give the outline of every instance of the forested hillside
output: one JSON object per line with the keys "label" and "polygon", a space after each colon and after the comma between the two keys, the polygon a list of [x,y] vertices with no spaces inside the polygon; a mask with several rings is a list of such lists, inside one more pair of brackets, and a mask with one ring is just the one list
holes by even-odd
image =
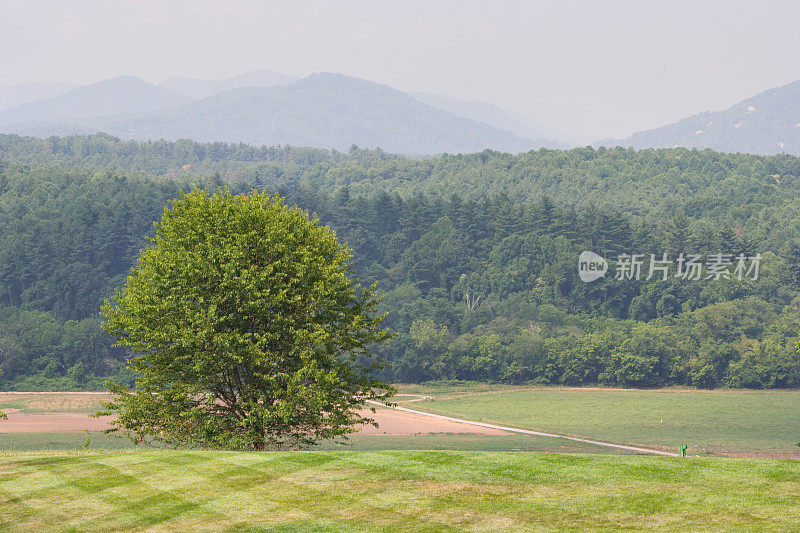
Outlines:
{"label": "forested hillside", "polygon": [[636,133],[623,140],[603,140],[596,144],[607,146],[631,146],[635,148],[657,148],[678,146],[703,149],[708,148],[721,151],[766,154],[788,153],[800,155],[800,79],[784,86],[773,88],[744,100],[724,110],[698,113],[672,124]]}
{"label": "forested hillside", "polygon": [[[783,387],[800,385],[800,363],[795,346],[798,329],[800,259],[800,159],[784,155],[764,157],[684,150],[542,150],[516,155],[493,152],[415,160],[357,148],[346,153],[298,148],[257,148],[241,145],[120,141],[104,136],[38,140],[0,135],[0,388],[93,387],[106,375],[117,373],[125,354],[111,347],[95,316],[100,303],[121,283],[166,202],[194,186],[228,186],[235,192],[257,188],[275,192],[313,212],[354,249],[354,267],[363,282],[378,281],[388,325],[399,333],[380,353],[389,361],[384,377],[394,380],[465,379],[644,386],[679,384],[706,387]],[[762,254],[759,279],[684,280],[670,274],[669,279],[614,280],[620,253],[657,254]],[[590,249],[610,260],[610,273],[602,280],[587,284],[578,278],[578,254]]]}

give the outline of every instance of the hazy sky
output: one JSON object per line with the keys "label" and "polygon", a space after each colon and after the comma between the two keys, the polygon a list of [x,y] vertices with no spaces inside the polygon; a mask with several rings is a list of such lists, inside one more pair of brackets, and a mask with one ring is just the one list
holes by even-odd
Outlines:
{"label": "hazy sky", "polygon": [[385,83],[402,90],[426,91],[488,101],[521,112],[566,132],[590,137],[625,136],[634,131],[662,125],[699,111],[720,109],[760,91],[800,78],[800,2],[606,1],[399,1],[303,2],[168,0],[23,1],[0,0],[0,84],[36,81],[90,82],[128,73],[156,83],[174,74],[205,78],[221,78],[262,67],[299,76],[321,71],[337,72]]}

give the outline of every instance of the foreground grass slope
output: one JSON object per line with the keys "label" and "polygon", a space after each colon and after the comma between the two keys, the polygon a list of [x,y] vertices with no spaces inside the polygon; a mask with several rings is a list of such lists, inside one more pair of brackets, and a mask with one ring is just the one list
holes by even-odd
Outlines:
{"label": "foreground grass slope", "polygon": [[689,453],[800,454],[800,391],[767,391],[658,389],[650,390],[555,387],[502,387],[468,384],[455,385],[441,384],[426,386],[405,386],[402,390],[431,396],[434,401],[398,402],[406,407],[472,420],[595,439],[617,443],[676,449],[678,444],[684,443],[690,446]]}
{"label": "foreground grass slope", "polygon": [[795,461],[555,455],[460,452],[308,452],[262,453],[153,451],[130,453],[78,453],[56,456],[37,454],[6,454],[0,456],[0,529],[15,531],[70,529],[89,531],[127,529],[238,529],[352,531],[397,530],[411,531],[488,530],[607,528],[633,528],[647,530],[725,529],[730,530],[788,530],[800,528],[800,463]]}

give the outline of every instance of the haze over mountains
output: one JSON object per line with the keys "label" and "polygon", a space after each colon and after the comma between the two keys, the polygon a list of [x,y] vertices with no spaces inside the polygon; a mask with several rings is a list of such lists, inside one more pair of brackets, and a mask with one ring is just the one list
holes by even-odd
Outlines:
{"label": "haze over mountains", "polygon": [[459,116],[486,123],[498,128],[509,131],[523,138],[538,139],[550,139],[557,140],[565,144],[580,143],[581,140],[540,123],[520,113],[503,109],[493,104],[487,102],[461,99],[435,94],[420,92],[407,93],[424,103],[436,108],[444,110]]}
{"label": "haze over mountains", "polygon": [[635,148],[652,148],[682,147],[703,149],[708,148],[718,151],[752,153],[769,155],[784,152],[800,156],[800,80],[768,90],[746,99],[722,111],[702,112],[665,126],[635,133],[624,140],[603,140],[596,144],[607,146],[631,146]]}
{"label": "haze over mountains", "polygon": [[10,86],[4,86],[0,85],[0,110],[16,106],[22,104],[48,98],[62,94],[78,86],[77,85],[68,83],[23,83]]}
{"label": "haze over mountains", "polygon": [[[523,115],[486,102],[465,100],[422,92],[404,93],[385,85],[338,74],[320,73],[302,79],[269,70],[257,70],[222,80],[206,80],[175,76],[155,85],[129,75],[79,87],[63,83],[42,83],[0,87],[0,132],[41,137],[102,132],[134,140],[187,138],[199,141],[241,142],[259,145],[299,145],[346,150],[352,145],[414,155],[481,151],[487,148],[515,153],[543,147],[564,148],[588,143],[588,139],[566,134]],[[770,154],[783,152],[800,155],[800,81],[760,93],[723,111],[699,113],[668,125],[636,133],[625,139],[606,139],[593,143],[597,146],[710,148],[719,151]]]}
{"label": "haze over mountains", "polygon": [[249,87],[267,87],[290,84],[297,81],[296,77],[269,70],[257,70],[222,80],[207,80],[177,76],[171,77],[158,85],[173,90],[197,99],[202,99],[227,90]]}
{"label": "haze over mountains", "polygon": [[76,88],[68,92],[49,98],[19,105],[0,112],[0,124],[47,122],[130,113],[135,113],[159,110],[186,104],[192,101],[190,97],[169,89],[155,86],[132,76],[123,76]]}
{"label": "haze over mountains", "polygon": [[423,155],[450,152],[472,152],[486,149],[519,152],[542,147],[567,147],[565,140],[544,137],[544,127],[537,130],[495,108],[483,115],[452,113],[453,101],[431,105],[388,86],[338,74],[315,74],[299,80],[272,71],[258,71],[220,81],[211,81],[186,78],[171,78],[156,86],[136,78],[125,76],[74,89],[64,94],[0,111],[0,132],[46,137],[51,135],[84,134],[100,132],[137,140],[190,138],[199,141],[243,142],[258,145],[292,144],[345,150],[354,145],[406,154]]}

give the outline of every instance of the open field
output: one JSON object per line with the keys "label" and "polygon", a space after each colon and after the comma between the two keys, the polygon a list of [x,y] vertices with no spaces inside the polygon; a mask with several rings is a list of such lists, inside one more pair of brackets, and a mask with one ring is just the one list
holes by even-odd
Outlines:
{"label": "open field", "polygon": [[519,454],[476,452],[186,452],[171,451],[70,453],[56,456],[38,453],[0,454],[0,529],[14,531],[65,529],[88,531],[127,529],[214,530],[260,529],[274,531],[309,529],[317,531],[372,531],[390,529],[409,531],[448,531],[458,529],[493,531],[525,529],[562,530],[585,528],[655,530],[797,530],[800,526],[800,463],[793,461],[745,459]]}
{"label": "open field", "polygon": [[47,431],[25,432],[10,432],[4,433],[0,427],[0,453],[6,452],[43,450],[54,451],[87,449],[102,450],[131,448],[136,447],[130,440],[107,435],[100,431],[82,432],[51,432]]}
{"label": "open field", "polygon": [[[325,442],[313,449],[318,450],[357,451],[408,450],[498,451],[521,452],[616,454],[623,452],[602,447],[579,443],[572,443],[559,439],[530,437],[521,435],[483,435],[463,433],[433,433],[407,436],[357,434],[350,437],[347,442]],[[90,432],[88,443],[86,433],[71,432],[57,433],[50,432],[0,433],[0,452],[38,451],[142,449],[148,449],[133,444],[129,439],[108,436],[101,432]]]}
{"label": "open field", "polygon": [[[800,460],[711,458],[700,447],[689,450],[704,457],[674,458],[629,455],[601,447],[559,439],[511,434],[379,407],[375,417],[382,426],[356,433],[347,444],[325,443],[313,452],[234,452],[134,449],[129,441],[82,430],[103,397],[95,394],[0,394],[0,407],[10,412],[9,420],[0,422],[0,530],[257,530],[374,531],[382,530],[435,531],[468,530],[484,531],[605,529],[669,530],[797,530],[800,526]],[[774,453],[789,457],[795,444],[800,392],[689,391],[672,389],[652,391],[542,387],[504,387],[476,384],[401,385],[397,403],[415,409],[513,426],[674,450],[675,444],[691,435],[724,440],[726,448],[743,453]],[[653,428],[652,417],[664,410],[663,421]],[[546,454],[500,453],[508,451],[555,452]]]}
{"label": "open field", "polygon": [[20,411],[26,413],[89,413],[98,411],[102,407],[101,402],[111,399],[108,394],[100,392],[0,392],[0,408],[6,411]]}
{"label": "open field", "polygon": [[[13,401],[4,401],[3,393],[0,393],[0,407],[7,413],[9,418],[0,428],[0,433],[33,433],[38,432],[65,433],[81,431],[101,431],[109,427],[110,418],[103,417],[97,418],[88,415],[101,409],[101,403],[107,396],[93,396],[74,394],[66,394],[61,398],[41,400],[34,395],[16,394]],[[503,435],[502,431],[435,419],[430,417],[383,408],[379,408],[376,413],[365,413],[379,423],[379,428],[368,424],[360,429],[360,434],[371,435],[409,436],[433,433],[467,433],[485,435]],[[48,396],[56,397],[56,392]]]}
{"label": "open field", "polygon": [[[101,432],[107,425],[107,419],[88,418],[88,413],[99,410],[106,396],[92,393],[0,393],[0,407],[9,412],[9,420],[0,423],[0,450],[11,451],[42,450],[113,449],[136,447],[127,439],[108,436]],[[466,450],[577,453],[614,453],[601,447],[557,439],[523,436],[396,411],[380,407],[373,416],[379,422],[379,427],[367,426],[345,443],[324,443],[318,448],[326,450]],[[407,399],[420,398],[414,394]]]}
{"label": "open field", "polygon": [[683,390],[679,389],[646,390],[556,387],[504,387],[474,384],[406,385],[400,390],[432,397],[432,401],[410,401],[399,399],[397,403],[420,410],[466,419],[627,444],[674,450],[680,442],[690,445],[689,453],[758,454],[800,457],[800,391]]}
{"label": "open field", "polygon": [[[800,459],[800,391],[706,391],[671,389],[647,390],[522,386],[516,387],[458,383],[440,383],[421,385],[402,385],[395,401],[401,406],[460,418],[611,442],[674,451],[680,443],[689,444],[689,455],[724,454]],[[345,445],[326,443],[320,448],[332,450],[451,450],[530,451],[572,453],[619,453],[601,447],[552,438],[519,435],[382,408],[374,415],[380,427],[365,427]],[[87,413],[96,411],[106,396],[88,393],[0,393],[0,408],[9,412],[9,420],[0,422],[0,450],[75,449],[87,445],[84,430],[90,430],[89,449],[106,449],[132,446],[127,440],[108,437],[99,432],[106,426],[106,420],[89,418]]]}

